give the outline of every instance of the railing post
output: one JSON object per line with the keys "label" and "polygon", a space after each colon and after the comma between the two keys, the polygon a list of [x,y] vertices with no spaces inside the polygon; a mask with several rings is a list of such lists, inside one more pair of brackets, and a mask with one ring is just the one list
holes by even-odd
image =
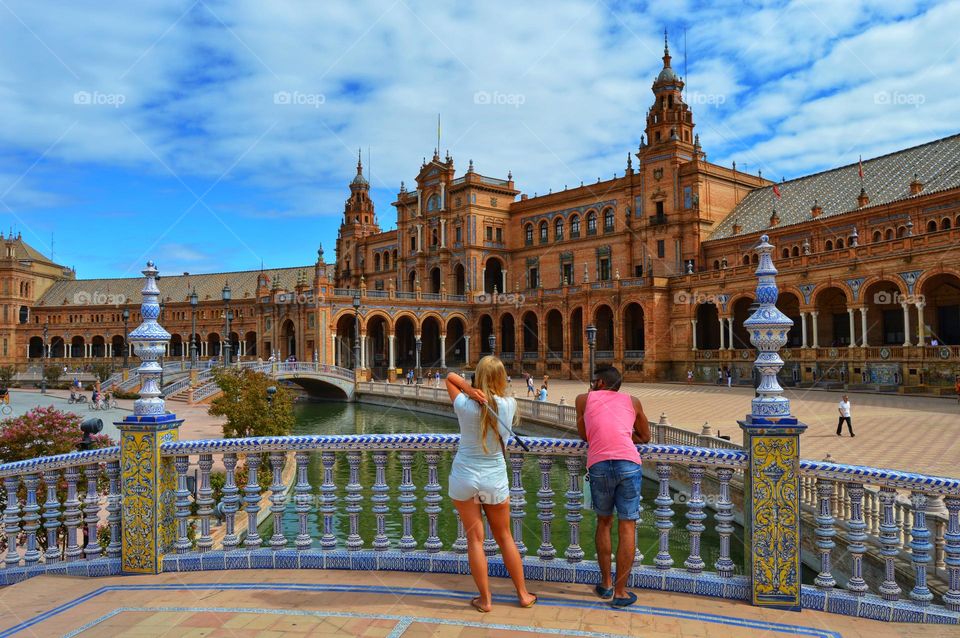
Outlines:
{"label": "railing post", "polygon": [[345,499],[349,522],[349,533],[346,540],[346,548],[352,552],[363,548],[363,540],[359,533],[359,515],[362,510],[361,503],[363,498],[359,475],[359,469],[361,461],[361,451],[350,451],[346,453],[349,470],[349,481],[345,489],[347,494]]}
{"label": "railing post", "polygon": [[297,480],[295,486],[295,507],[298,517],[298,534],[295,539],[295,546],[297,550],[308,550],[312,544],[312,539],[308,530],[307,518],[310,510],[311,502],[311,488],[308,477],[309,459],[309,453],[304,451],[298,451],[295,455]]}
{"label": "railing post", "polygon": [[867,526],[865,521],[863,505],[864,489],[862,484],[852,483],[848,485],[847,493],[849,498],[851,515],[848,521],[848,550],[851,554],[852,564],[851,576],[847,584],[847,589],[858,595],[864,595],[869,589],[863,577],[863,557],[866,551],[865,543],[867,536],[865,531]]}
{"label": "railing post", "polygon": [[237,453],[224,453],[223,460],[225,471],[225,481],[223,486],[221,503],[224,516],[225,534],[222,543],[224,551],[235,550],[239,544],[239,539],[235,528],[236,514],[239,510],[239,490],[236,484],[235,472],[237,464]]}
{"label": "railing post", "polygon": [[759,256],[756,293],[757,310],[743,323],[759,353],[753,365],[761,374],[756,397],[752,401],[750,414],[739,423],[744,433],[744,445],[748,460],[744,475],[746,573],[751,578],[752,602],[756,606],[794,610],[801,610],[801,597],[799,471],[799,439],[806,426],[790,413],[790,404],[777,380],[777,374],[784,364],[777,351],[785,345],[793,321],[776,307],[778,292],[775,269],[771,256],[774,248],[763,234],[756,249]]}
{"label": "railing post", "polygon": [[581,482],[582,456],[569,456],[565,459],[568,473],[568,490],[565,495],[566,499],[565,507],[567,511],[566,519],[569,529],[569,543],[565,553],[566,559],[570,562],[581,562],[584,557],[584,552],[580,545],[580,522],[583,518],[582,510],[583,506],[583,492],[581,488]]}
{"label": "railing post", "polygon": [[188,537],[188,530],[190,510],[189,492],[187,488],[187,474],[189,467],[189,455],[179,455],[174,458],[177,477],[177,487],[175,495],[175,500],[177,528],[177,535],[174,547],[178,554],[187,553],[191,548],[191,543]]}
{"label": "railing post", "polygon": [[542,530],[542,542],[538,550],[538,555],[541,560],[552,560],[556,555],[556,550],[552,542],[551,535],[554,503],[553,499],[554,495],[551,484],[551,471],[553,460],[551,456],[541,456],[538,460],[541,473],[541,487],[537,494],[538,498],[537,506],[538,518],[541,522]]}
{"label": "railing post", "polygon": [[4,486],[6,493],[6,508],[4,512],[5,533],[7,538],[5,563],[10,566],[15,566],[19,564],[20,558],[17,548],[17,537],[19,533],[19,505],[17,492],[19,485],[19,476],[9,476],[4,479]]}
{"label": "railing post", "polygon": [[719,493],[715,518],[716,522],[716,530],[720,538],[720,549],[719,556],[715,564],[716,571],[723,577],[733,576],[734,564],[730,556],[730,539],[734,529],[733,524],[733,504],[730,499],[730,482],[734,471],[730,468],[718,468],[716,472],[719,483]]}
{"label": "railing post", "polygon": [[927,565],[930,561],[932,545],[929,541],[930,533],[925,521],[926,513],[925,508],[927,499],[926,495],[920,492],[912,492],[911,497],[911,503],[913,510],[913,526],[911,530],[911,558],[915,573],[915,584],[909,595],[917,604],[925,606],[932,600],[933,596],[926,584],[927,574]]}
{"label": "railing post", "polygon": [[140,398],[135,401],[133,414],[115,424],[120,432],[120,449],[122,517],[121,570],[128,573],[160,573],[164,555],[172,547],[176,536],[175,509],[176,476],[173,459],[160,457],[161,444],[176,441],[181,420],[166,411],[159,384],[162,369],[158,362],[171,335],[158,324],[160,292],[156,284],[157,268],[149,261],[144,273],[146,280],[142,293],[141,314],[143,322],[129,334],[128,342],[135,346],[135,353],[142,361],[137,371],[141,383]]}
{"label": "railing post", "polygon": [[820,571],[815,579],[815,583],[819,588],[829,589],[835,586],[836,582],[832,575],[831,560],[831,552],[835,545],[834,539],[836,532],[833,527],[835,521],[833,514],[834,483],[830,480],[818,479],[817,488],[819,497],[818,512],[816,519],[817,526],[815,532],[817,549],[820,555]]}
{"label": "railing post", "polygon": [[372,509],[376,522],[376,529],[372,546],[374,550],[384,551],[390,547],[385,527],[385,518],[389,510],[388,503],[390,499],[388,494],[389,490],[385,477],[385,472],[388,458],[386,451],[375,451],[372,455],[375,468],[375,481],[371,489],[372,493],[371,500],[373,504]]}
{"label": "railing post", "polygon": [[281,451],[270,452],[269,458],[272,475],[270,506],[274,524],[274,531],[270,541],[271,548],[276,551],[285,548],[287,543],[284,533],[283,516],[286,503],[286,486],[283,481],[282,475],[286,459],[286,453]]}
{"label": "railing post", "polygon": [[673,512],[672,508],[673,500],[670,495],[669,488],[670,477],[672,468],[668,463],[658,462],[656,468],[659,485],[658,495],[654,501],[657,507],[654,512],[656,519],[655,525],[659,534],[659,543],[658,552],[654,560],[655,567],[659,569],[669,569],[674,562],[669,552],[669,536],[670,530],[673,526],[672,520]]}
{"label": "railing post", "polygon": [[[525,490],[522,483],[522,471],[524,460],[524,455],[519,453],[511,453],[510,460],[512,479],[510,493],[510,500],[511,518],[513,525],[513,534],[514,540],[521,557],[527,555],[527,548],[523,540],[523,532],[526,502],[525,495]],[[463,536],[462,523],[459,519],[460,531],[457,541]],[[464,539],[464,550],[466,549],[465,538]]]}
{"label": "railing post", "polygon": [[882,487],[879,494],[880,504],[882,508],[879,539],[882,546],[880,553],[884,558],[884,580],[879,589],[881,595],[885,600],[894,601],[898,600],[901,590],[895,579],[895,560],[899,553],[900,537],[899,528],[895,518],[895,508],[897,493],[895,489],[890,487]]}
{"label": "railing post", "polygon": [[950,610],[955,612],[960,611],[960,497],[945,497],[944,504],[948,513],[947,529],[944,535],[946,556],[945,561],[948,585],[948,589],[943,596],[944,605]]}
{"label": "railing post", "polygon": [[259,549],[262,544],[262,538],[258,535],[257,523],[260,507],[261,492],[258,480],[258,476],[261,459],[259,453],[247,452],[246,457],[247,482],[243,490],[244,494],[243,501],[245,503],[244,510],[247,514],[247,536],[244,542],[245,547],[252,550]]}
{"label": "railing post", "polygon": [[415,489],[412,478],[413,453],[408,451],[400,451],[397,456],[401,467],[401,480],[398,500],[400,504],[399,509],[402,519],[402,534],[399,544],[401,551],[411,551],[416,549],[416,542],[412,534],[412,516],[415,510],[414,504],[416,500]]}
{"label": "railing post", "polygon": [[213,454],[200,454],[198,464],[200,470],[196,501],[198,514],[200,521],[200,533],[197,542],[197,548],[199,552],[209,551],[213,546],[213,540],[210,536],[214,502],[213,495],[213,490],[210,483],[210,473],[213,466]]}
{"label": "railing post", "polygon": [[66,539],[65,560],[69,562],[79,559],[82,555],[82,549],[78,542],[79,529],[82,522],[81,517],[80,503],[78,495],[78,485],[80,473],[80,467],[67,467],[64,473],[67,489],[64,505],[64,521],[66,529]]}
{"label": "railing post", "polygon": [[424,458],[427,465],[428,475],[427,483],[424,488],[425,492],[424,500],[426,504],[425,511],[428,518],[428,535],[424,547],[430,553],[438,552],[443,548],[438,533],[438,517],[441,510],[440,504],[443,500],[440,495],[441,487],[438,481],[438,466],[440,455],[435,452],[426,452]]}
{"label": "railing post", "polygon": [[[61,557],[58,539],[58,533],[60,525],[60,505],[57,495],[57,489],[60,473],[56,470],[48,470],[43,473],[43,479],[46,490],[43,519],[47,537],[47,547],[44,557],[47,563],[59,561]],[[119,502],[117,504],[117,525],[119,525]],[[111,492],[115,491],[111,487]]]}
{"label": "railing post", "polygon": [[336,487],[333,476],[336,457],[333,451],[324,451],[321,455],[324,472],[323,482],[321,486],[322,504],[320,508],[323,522],[323,532],[320,543],[322,549],[327,550],[336,549],[336,538],[333,532],[334,528],[333,519],[336,512]]}
{"label": "railing post", "polygon": [[40,504],[37,500],[37,489],[40,485],[40,474],[29,474],[23,477],[23,483],[27,493],[27,499],[23,506],[23,531],[27,536],[27,548],[23,555],[23,562],[28,565],[32,565],[40,561],[40,551],[37,544],[37,531],[40,527]]}
{"label": "railing post", "polygon": [[686,514],[690,546],[689,555],[684,564],[687,570],[692,573],[702,573],[705,564],[700,554],[700,546],[701,534],[706,530],[703,522],[707,516],[704,511],[705,503],[702,493],[702,480],[705,474],[705,466],[690,466],[689,473],[691,484],[691,495],[687,502],[688,510]]}

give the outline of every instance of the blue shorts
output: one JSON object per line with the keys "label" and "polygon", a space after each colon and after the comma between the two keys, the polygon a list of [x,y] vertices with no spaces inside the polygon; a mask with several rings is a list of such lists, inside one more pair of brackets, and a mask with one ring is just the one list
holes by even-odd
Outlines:
{"label": "blue shorts", "polygon": [[619,520],[639,520],[642,474],[640,465],[632,461],[622,460],[608,460],[597,462],[588,469],[591,497],[594,511],[599,516],[611,516],[615,507]]}

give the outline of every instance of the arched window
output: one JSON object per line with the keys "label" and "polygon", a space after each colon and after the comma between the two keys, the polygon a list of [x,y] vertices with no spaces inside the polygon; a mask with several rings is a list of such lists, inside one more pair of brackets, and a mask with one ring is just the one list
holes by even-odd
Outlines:
{"label": "arched window", "polygon": [[438,229],[434,228],[433,230],[432,228],[431,239],[431,244],[436,247],[439,243],[439,236]]}
{"label": "arched window", "polygon": [[800,250],[799,246],[794,246],[792,249],[792,256],[797,258],[800,254]]}
{"label": "arched window", "polygon": [[564,222],[562,217],[558,217],[555,221],[554,225],[555,227],[555,240],[559,241],[563,239]]}
{"label": "arched window", "polygon": [[881,231],[878,230],[873,233],[873,242],[880,242],[882,239],[882,235]]}
{"label": "arched window", "polygon": [[604,228],[604,232],[612,232],[614,229],[614,213],[612,209],[608,208],[603,213]]}
{"label": "arched window", "polygon": [[579,238],[580,234],[580,220],[579,216],[575,215],[571,218],[570,224],[571,226],[571,230],[570,234],[571,238]]}
{"label": "arched window", "polygon": [[827,240],[825,243],[824,247],[826,251],[830,251],[833,250],[833,244],[832,240]]}
{"label": "arched window", "polygon": [[720,262],[719,260],[715,260],[713,263],[713,269],[716,270],[720,270]]}
{"label": "arched window", "polygon": [[539,229],[539,239],[540,243],[546,243],[548,240],[548,224],[545,220],[540,222],[538,229]]}
{"label": "arched window", "polygon": [[842,238],[838,238],[836,242],[836,247],[838,250],[844,248],[844,241]]}
{"label": "arched window", "polygon": [[533,245],[533,225],[528,223],[525,227],[525,245]]}
{"label": "arched window", "polygon": [[440,200],[438,195],[432,195],[427,202],[427,211],[433,211],[439,209],[439,204]]}
{"label": "arched window", "polygon": [[751,261],[754,265],[758,264],[759,260],[759,258],[757,254],[756,253],[752,255]]}
{"label": "arched window", "polygon": [[905,237],[906,233],[906,227],[904,226],[899,226],[897,229],[897,238],[901,238]]}
{"label": "arched window", "polygon": [[587,225],[587,234],[590,235],[596,234],[597,230],[597,217],[595,212],[589,212],[586,217]]}
{"label": "arched window", "polygon": [[789,258],[790,255],[789,248],[784,248],[782,251],[782,256],[784,259]]}
{"label": "arched window", "polygon": [[951,222],[950,218],[943,218],[941,222],[940,230],[949,230],[951,227]]}
{"label": "arched window", "polygon": [[390,253],[391,252],[387,251],[383,253],[383,269],[386,270],[390,270]]}
{"label": "arched window", "polygon": [[927,232],[936,232],[937,230],[937,222],[934,220],[930,220],[927,224]]}
{"label": "arched window", "polygon": [[885,232],[885,240],[889,241],[894,239],[894,231],[892,228],[888,228]]}
{"label": "arched window", "polygon": [[743,258],[743,265],[749,265],[750,263],[750,255],[744,255]]}
{"label": "arched window", "polygon": [[393,252],[393,264],[396,266],[398,259],[398,250],[395,249]]}
{"label": "arched window", "polygon": [[374,270],[378,272],[381,270],[381,257],[379,253],[375,253],[374,258]]}

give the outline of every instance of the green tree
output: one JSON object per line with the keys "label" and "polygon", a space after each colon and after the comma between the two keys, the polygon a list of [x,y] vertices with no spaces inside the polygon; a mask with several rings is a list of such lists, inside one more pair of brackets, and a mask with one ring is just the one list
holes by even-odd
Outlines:
{"label": "green tree", "polygon": [[[208,411],[210,415],[226,417],[226,422],[223,426],[223,438],[231,438],[265,436],[282,436],[290,434],[294,425],[293,400],[291,393],[281,386],[276,384],[275,380],[265,374],[247,369],[230,368],[226,369],[216,368],[213,372],[213,377],[223,392],[213,400]],[[277,387],[271,403],[268,399],[267,387]]]}
{"label": "green tree", "polygon": [[96,378],[103,382],[111,375],[112,371],[112,366],[107,363],[97,363],[92,366],[92,371]]}
{"label": "green tree", "polygon": [[60,378],[63,372],[63,368],[58,365],[46,365],[43,371],[43,376],[49,384],[55,384]]}
{"label": "green tree", "polygon": [[9,387],[13,380],[16,374],[16,368],[13,366],[0,366],[0,384],[4,387]]}

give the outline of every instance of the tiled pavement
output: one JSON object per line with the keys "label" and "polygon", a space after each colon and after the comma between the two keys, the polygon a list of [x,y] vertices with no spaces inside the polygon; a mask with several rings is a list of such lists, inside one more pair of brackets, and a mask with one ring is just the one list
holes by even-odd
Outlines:
{"label": "tiled pavement", "polygon": [[241,638],[252,636],[450,636],[683,636],[716,637],[832,636],[882,638],[908,635],[921,637],[957,636],[957,627],[899,625],[806,611],[800,613],[758,609],[742,603],[638,590],[640,602],[628,610],[614,611],[590,596],[583,586],[536,582],[532,588],[541,598],[533,609],[519,609],[510,593],[509,581],[494,578],[495,606],[491,614],[478,614],[468,605],[474,589],[470,577],[374,572],[363,574],[332,571],[275,571],[172,574],[91,579],[41,576],[0,591],[0,636],[104,636],[109,638],[159,636],[186,638],[195,636]]}
{"label": "tiled pavement", "polygon": [[[955,398],[944,398],[858,393],[850,393],[850,397],[855,438],[836,436],[837,406],[842,392],[787,388],[785,394],[790,398],[793,413],[809,426],[801,439],[801,457],[820,461],[829,453],[835,462],[867,465],[954,477],[960,477],[960,409]],[[737,422],[749,412],[753,388],[704,385],[625,383],[622,390],[640,397],[648,419],[655,421],[665,412],[672,425],[699,432],[704,422],[709,422],[715,434],[729,435],[733,441],[740,442],[741,436]],[[582,382],[549,379],[549,399],[559,403],[561,396],[572,406],[577,394],[586,390]],[[512,385],[518,397],[527,396],[522,381],[514,379]]]}

